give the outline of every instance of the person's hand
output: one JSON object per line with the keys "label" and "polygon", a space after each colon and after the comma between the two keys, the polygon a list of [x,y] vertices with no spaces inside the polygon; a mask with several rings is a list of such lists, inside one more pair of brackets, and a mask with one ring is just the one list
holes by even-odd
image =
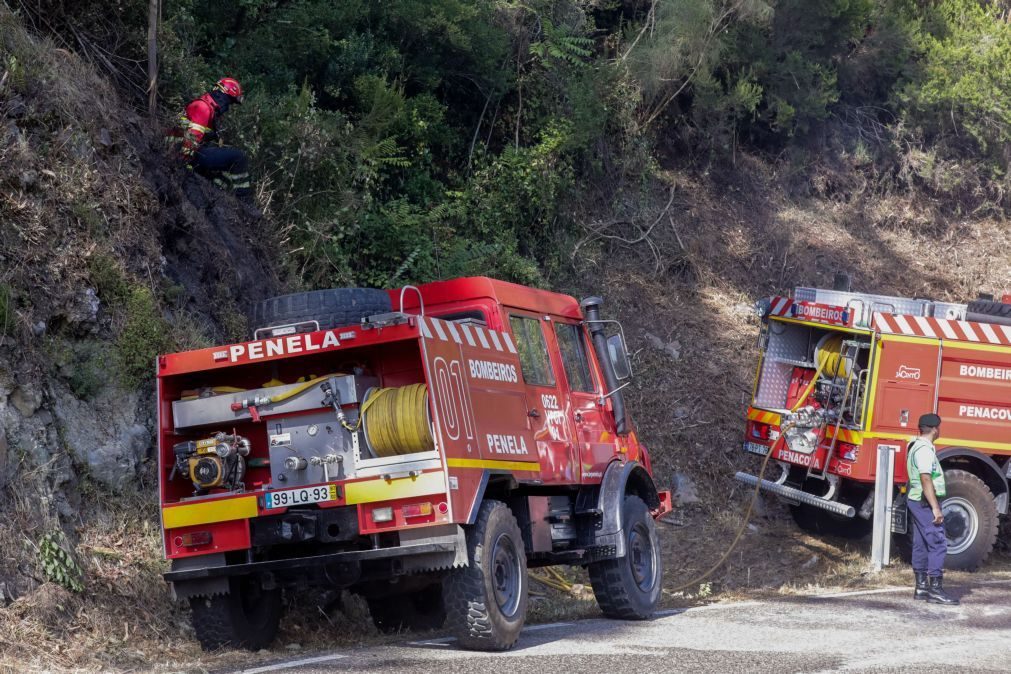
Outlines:
{"label": "person's hand", "polygon": [[940,508],[937,507],[932,508],[933,520],[933,524],[943,524],[944,516]]}

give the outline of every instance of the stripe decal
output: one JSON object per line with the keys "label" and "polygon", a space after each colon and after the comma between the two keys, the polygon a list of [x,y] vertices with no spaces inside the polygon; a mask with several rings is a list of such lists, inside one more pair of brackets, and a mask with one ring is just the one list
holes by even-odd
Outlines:
{"label": "stripe decal", "polygon": [[476,325],[474,329],[483,348],[488,349],[490,348],[489,342],[485,336],[483,328]]}
{"label": "stripe decal", "polygon": [[505,332],[500,332],[476,325],[448,322],[437,318],[417,316],[418,324],[422,335],[428,339],[438,338],[443,341],[451,341],[461,345],[465,343],[471,347],[478,347],[503,353],[507,352],[513,354],[517,353],[515,345],[510,335]]}
{"label": "stripe decal", "polygon": [[258,516],[257,498],[253,496],[239,497],[208,502],[166,507],[162,509],[163,526],[166,529],[251,518]]}
{"label": "stripe decal", "polygon": [[874,330],[881,333],[957,341],[964,342],[1005,346],[1011,345],[1011,326],[952,319],[941,319],[930,317],[875,313],[873,319]]}
{"label": "stripe decal", "polygon": [[470,468],[493,469],[519,471],[540,471],[540,464],[535,461],[510,461],[471,459],[453,458],[447,458],[446,462],[449,467],[454,468]]}
{"label": "stripe decal", "polygon": [[460,328],[469,346],[474,347],[476,346],[476,343],[472,334],[471,335],[470,327],[466,324],[461,324]]}
{"label": "stripe decal", "polygon": [[510,353],[516,354],[517,352],[516,348],[509,333],[502,333],[502,336],[505,342],[507,349]]}
{"label": "stripe decal", "polygon": [[347,505],[368,503],[419,496],[445,493],[445,476],[442,470],[433,472],[423,473],[415,477],[406,477],[389,480],[377,479],[346,483],[344,487]]}

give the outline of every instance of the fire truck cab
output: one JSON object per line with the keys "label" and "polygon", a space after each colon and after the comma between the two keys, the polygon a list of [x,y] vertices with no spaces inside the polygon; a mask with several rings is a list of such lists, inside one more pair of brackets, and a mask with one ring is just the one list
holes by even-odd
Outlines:
{"label": "fire truck cab", "polygon": [[598,603],[607,617],[642,620],[652,615],[661,591],[662,563],[654,519],[669,510],[669,493],[656,490],[646,449],[637,439],[620,391],[631,374],[619,324],[600,318],[600,298],[582,300],[485,278],[465,278],[390,291],[341,289],[300,293],[264,301],[254,313],[258,328],[252,341],[160,356],[157,365],[161,517],[173,596],[190,601],[196,636],[206,649],[229,646],[259,649],[272,642],[281,618],[281,590],[290,586],[349,590],[366,598],[375,624],[380,630],[431,629],[447,623],[463,647],[487,650],[510,648],[517,640],[526,615],[528,567],[565,564],[587,566]]}
{"label": "fire truck cab", "polygon": [[986,299],[960,304],[852,292],[846,289],[797,288],[791,296],[777,296],[761,301],[760,355],[752,402],[748,409],[744,451],[763,456],[770,451],[780,475],[768,480],[741,472],[736,478],[786,499],[799,526],[812,532],[859,538],[869,532],[879,446],[894,448],[896,501],[893,531],[902,547],[908,549],[902,494],[907,480],[906,446],[918,432],[916,425],[921,414],[935,412],[942,418],[941,435],[936,445],[947,483],[947,495],[942,501],[948,546],[947,568],[975,569],[985,561],[998,539],[998,516],[1007,514],[1011,458],[1011,305]]}

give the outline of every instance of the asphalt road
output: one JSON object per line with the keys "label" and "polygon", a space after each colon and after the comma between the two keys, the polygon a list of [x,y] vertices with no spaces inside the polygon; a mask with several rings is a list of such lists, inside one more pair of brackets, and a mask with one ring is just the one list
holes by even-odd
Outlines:
{"label": "asphalt road", "polygon": [[842,671],[865,672],[1006,672],[1011,670],[1011,581],[985,581],[952,590],[962,601],[961,607],[940,607],[912,601],[910,590],[881,590],[731,603],[664,612],[652,621],[635,623],[595,620],[528,626],[514,650],[493,654],[457,650],[452,639],[406,640],[396,645],[309,655],[238,670],[247,674],[345,672],[395,672],[547,674],[553,672],[773,672],[777,673]]}

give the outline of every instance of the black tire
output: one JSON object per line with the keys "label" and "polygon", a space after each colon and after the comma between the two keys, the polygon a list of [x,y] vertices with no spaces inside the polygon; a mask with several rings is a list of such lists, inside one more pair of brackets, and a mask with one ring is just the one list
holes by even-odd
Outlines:
{"label": "black tire", "polygon": [[967,316],[970,314],[977,314],[983,316],[999,317],[1011,321],[1011,304],[1007,304],[999,302],[987,300],[975,300],[967,303]]}
{"label": "black tire", "polygon": [[811,506],[802,504],[790,507],[791,514],[798,527],[807,532],[816,535],[826,535],[855,540],[863,538],[872,532],[872,523],[859,517],[845,518]]}
{"label": "black tire", "polygon": [[999,521],[993,494],[986,484],[978,477],[964,470],[949,469],[945,472],[946,496],[940,501],[945,517],[945,530],[949,550],[944,563],[947,569],[971,571],[977,570],[988,558],[993,550],[997,540]]}
{"label": "black tire", "polygon": [[337,288],[296,293],[267,299],[254,306],[252,321],[254,329],[318,320],[320,329],[329,329],[359,324],[363,317],[390,312],[392,307],[390,296],[383,290],[360,288]]}
{"label": "black tire", "polygon": [[588,565],[589,576],[597,603],[606,617],[627,620],[646,620],[654,614],[662,588],[663,565],[655,524],[645,503],[637,495],[627,495],[622,506],[623,535],[625,539],[626,555],[620,558],[592,563]]}
{"label": "black tire", "polygon": [[263,590],[258,583],[248,578],[231,578],[229,582],[230,590],[228,594],[209,597],[194,597],[190,599],[193,626],[198,640],[205,651],[211,651],[223,648],[242,648],[255,651],[269,646],[275,638],[282,612],[281,589]]}
{"label": "black tire", "polygon": [[388,596],[367,600],[373,623],[380,632],[388,634],[400,632],[404,630],[417,631],[427,631],[441,628],[446,620],[446,613],[442,595],[442,584],[434,584],[427,588],[399,595]]}
{"label": "black tire", "polygon": [[467,528],[468,566],[450,571],[443,584],[443,595],[448,625],[462,648],[487,651],[499,651],[511,648],[518,639],[525,620],[528,596],[528,585],[526,557],[522,536],[516,520],[509,508],[501,501],[487,500],[482,504],[475,523]]}

